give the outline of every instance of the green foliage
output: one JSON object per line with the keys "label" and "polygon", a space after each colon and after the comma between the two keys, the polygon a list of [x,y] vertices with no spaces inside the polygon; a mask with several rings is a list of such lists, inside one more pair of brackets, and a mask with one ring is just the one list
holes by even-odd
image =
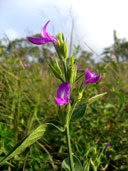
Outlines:
{"label": "green foliage", "polygon": [[77,107],[75,109],[72,114],[71,121],[71,122],[75,122],[78,121],[83,118],[86,110],[87,104],[86,103],[81,105],[80,105]]}
{"label": "green foliage", "polygon": [[66,130],[64,128],[59,121],[55,120],[49,120],[51,121],[47,121],[46,124],[49,125],[53,126],[59,130],[60,132],[64,132]]}
{"label": "green foliage", "polygon": [[44,125],[41,125],[35,130],[30,134],[28,135],[15,145],[11,152],[2,160],[1,159],[0,164],[2,164],[8,160],[9,160],[20,152],[24,149],[32,144],[42,137],[46,130],[46,124],[42,124]]}
{"label": "green foliage", "polygon": [[[62,132],[64,131],[63,126],[57,120],[57,108],[54,99],[56,92],[56,87],[60,84],[59,79],[57,82],[54,76],[50,71],[46,62],[49,56],[53,56],[55,52],[49,49],[50,45],[44,46],[42,48],[34,47],[24,40],[10,42],[6,47],[2,46],[0,53],[1,60],[0,71],[0,148],[0,159],[6,159],[5,160],[9,159],[9,163],[0,166],[0,170],[8,170],[9,166],[13,170],[23,170],[23,167],[26,171],[35,170],[43,171],[48,170],[61,170],[61,162],[67,155],[67,150],[65,146],[65,142],[64,135],[59,133],[57,129]],[[117,49],[111,52],[111,47],[104,57],[104,60],[96,64],[92,57],[91,53],[77,47],[73,55],[77,55],[78,59],[75,63],[79,64],[82,70],[78,72],[78,78],[80,82],[83,77],[83,70],[88,67],[88,68],[93,71],[95,67],[96,73],[102,73],[102,80],[95,84],[86,86],[81,103],[77,106],[72,115],[72,119],[78,123],[72,122],[70,129],[72,138],[73,152],[80,160],[82,164],[82,168],[86,171],[96,170],[127,170],[128,162],[127,148],[128,144],[128,83],[127,46],[127,41],[116,41],[113,46]],[[36,128],[47,120],[52,120],[51,126],[47,128],[46,134],[41,138],[43,132],[41,132],[38,138]],[[20,58],[21,56],[25,57],[28,67],[25,68]],[[111,58],[112,54],[119,56],[119,61],[113,61]],[[78,90],[74,88],[72,91],[72,96],[78,96]],[[19,144],[27,148],[23,151],[20,146],[14,146],[22,139],[23,139]],[[5,158],[5,157],[13,147],[15,147],[11,153]],[[111,142],[112,146],[106,147],[107,142]],[[66,161],[64,168],[70,165]],[[32,134],[28,134],[33,130],[35,130],[34,135]],[[34,143],[39,138],[41,143]],[[74,86],[79,84],[78,80],[74,84]],[[26,134],[30,135],[24,139],[23,138]],[[88,101],[89,106],[84,103]],[[14,167],[8,165],[10,162]],[[72,97],[70,98],[72,104],[73,104]],[[29,147],[28,146],[33,143],[35,144]],[[17,154],[15,157],[11,159],[15,154]],[[56,59],[59,64],[60,60]],[[56,121],[52,119],[56,117]],[[31,56],[32,61],[29,60]],[[31,141],[28,141],[30,137]]]}
{"label": "green foliage", "polygon": [[88,100],[88,104],[94,103],[93,102],[107,94],[106,92],[104,93],[103,93],[96,95],[92,97]]}
{"label": "green foliage", "polygon": [[[82,171],[82,166],[79,159],[75,156],[73,156],[74,170],[75,171],[79,171],[77,170]],[[63,160],[62,164],[62,168],[67,171],[71,171],[70,170],[69,158],[65,158],[67,159]]]}

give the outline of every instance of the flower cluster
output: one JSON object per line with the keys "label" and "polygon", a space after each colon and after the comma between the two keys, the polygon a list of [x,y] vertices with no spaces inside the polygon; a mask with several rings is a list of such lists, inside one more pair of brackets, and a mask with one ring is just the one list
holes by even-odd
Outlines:
{"label": "flower cluster", "polygon": [[[64,77],[66,78],[64,79],[68,81],[63,81],[62,85],[61,83],[57,90],[55,99],[54,99],[56,104],[59,106],[66,105],[69,103],[69,95],[71,83],[72,85],[75,80],[73,78],[77,79],[76,78],[73,74],[77,73],[76,72],[75,70],[79,70],[81,69],[79,65],[78,64],[75,68],[74,58],[70,58],[70,65],[67,72],[68,73],[65,73],[65,77],[67,74],[69,78]],[[41,32],[41,37],[38,38],[28,37],[28,40],[32,43],[39,45],[44,44],[48,42],[50,42],[55,43],[55,47],[58,53],[58,55],[62,61],[66,60],[67,56],[67,45],[64,41],[64,40],[59,33],[57,37],[57,40],[49,35],[46,31],[47,26],[50,21],[48,21],[43,28]],[[95,83],[99,81],[101,77],[101,75],[95,76],[97,75],[93,72],[90,72],[90,71],[87,67],[84,71],[84,76],[85,78],[84,85],[86,85],[90,83]],[[50,66],[55,76],[61,80],[61,81],[64,80],[60,77],[62,76],[61,70],[55,57],[54,60]],[[65,72],[66,72],[66,69],[64,68]],[[66,67],[65,65],[64,63],[64,67],[65,67]],[[24,61],[24,59],[21,60]]]}

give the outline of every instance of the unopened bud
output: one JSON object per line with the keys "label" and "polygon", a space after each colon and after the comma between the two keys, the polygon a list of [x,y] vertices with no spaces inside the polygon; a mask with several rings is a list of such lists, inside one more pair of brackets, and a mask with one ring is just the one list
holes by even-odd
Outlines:
{"label": "unopened bud", "polygon": [[76,79],[77,67],[75,63],[75,61],[74,57],[70,57],[72,58],[69,58],[68,70],[67,74],[68,72],[67,76],[68,78],[68,82],[71,84],[69,85],[73,84]]}
{"label": "unopened bud", "polygon": [[62,75],[62,72],[57,60],[55,56],[54,55],[54,59],[50,59],[50,61],[49,65],[52,71],[56,77],[57,78],[61,79]]}
{"label": "unopened bud", "polygon": [[63,38],[62,36],[59,32],[56,38],[57,42],[57,44],[54,44],[55,47],[58,55],[60,59],[64,61],[68,56],[68,48],[67,44],[64,40],[64,36]]}
{"label": "unopened bud", "polygon": [[77,99],[78,101],[81,100],[81,99],[83,95],[84,89],[80,89],[82,90],[79,90]]}

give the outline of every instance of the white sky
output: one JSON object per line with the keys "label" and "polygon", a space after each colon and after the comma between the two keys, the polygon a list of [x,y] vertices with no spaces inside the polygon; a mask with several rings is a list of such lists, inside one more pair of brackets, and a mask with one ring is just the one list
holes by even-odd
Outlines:
{"label": "white sky", "polygon": [[69,35],[70,37],[71,28],[72,24],[71,19],[73,18],[75,23],[74,26],[74,43],[78,44],[82,44],[86,47],[84,44],[84,40],[96,53],[100,54],[105,47],[110,46],[113,42],[113,30],[115,29],[119,38],[124,38],[128,39],[128,0],[0,0],[0,37],[3,37],[5,32],[11,40],[15,38],[25,37],[29,34],[30,35],[34,33],[40,33],[41,30],[46,21],[50,19],[51,21],[48,26],[47,31],[51,34],[57,34],[57,32],[63,32],[66,36],[68,41],[70,40]]}

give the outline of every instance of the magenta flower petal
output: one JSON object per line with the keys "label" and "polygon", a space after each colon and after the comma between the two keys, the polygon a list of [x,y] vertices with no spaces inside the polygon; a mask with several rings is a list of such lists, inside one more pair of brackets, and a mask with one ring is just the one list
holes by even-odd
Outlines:
{"label": "magenta flower petal", "polygon": [[92,78],[91,76],[92,76],[90,71],[88,71],[85,75],[85,79],[88,80]]}
{"label": "magenta flower petal", "polygon": [[101,77],[101,75],[98,75],[98,76],[90,78],[91,79],[86,80],[86,84],[91,83],[95,83],[99,81]]}
{"label": "magenta flower petal", "polygon": [[91,73],[87,67],[84,71],[85,73],[85,85],[89,84],[90,83],[95,83],[99,81],[101,77],[101,74],[97,76],[96,76],[95,72],[93,72]]}
{"label": "magenta flower petal", "polygon": [[112,59],[115,60],[116,60],[116,56],[114,55],[112,55]]}
{"label": "magenta flower petal", "polygon": [[54,99],[57,105],[60,105],[58,106],[64,105],[64,100],[63,100],[60,98],[55,97],[55,99]]}
{"label": "magenta flower petal", "polygon": [[84,71],[84,73],[89,72],[90,72],[88,68],[87,67]]}
{"label": "magenta flower petal", "polygon": [[64,105],[68,104],[69,100],[69,96],[70,86],[68,83],[65,82],[63,83],[58,87],[57,92],[57,97],[55,99],[56,104],[61,106],[61,105],[65,104]]}
{"label": "magenta flower petal", "polygon": [[80,70],[81,69],[79,64],[78,66],[77,64],[77,70]]}
{"label": "magenta flower petal", "polygon": [[69,94],[69,91],[70,87],[68,83],[64,82],[58,87],[57,92],[57,97],[62,98],[66,97],[64,96],[67,95]]}
{"label": "magenta flower petal", "polygon": [[94,72],[92,72],[93,76],[95,76],[97,74]]}
{"label": "magenta flower petal", "polygon": [[50,21],[48,21],[43,28],[41,32],[41,37],[38,38],[28,37],[28,39],[31,43],[39,45],[44,44],[48,42],[50,42],[57,43],[56,39],[55,39],[49,35],[46,31],[47,26]]}
{"label": "magenta flower petal", "polygon": [[28,39],[31,43],[39,45],[44,44],[48,42],[47,40],[42,38],[38,38],[28,37]]}
{"label": "magenta flower petal", "polygon": [[23,57],[21,57],[21,61],[25,61],[25,58]]}
{"label": "magenta flower petal", "polygon": [[24,62],[24,67],[27,67],[29,65],[25,63]]}
{"label": "magenta flower petal", "polygon": [[49,37],[48,32],[47,34],[46,30],[48,23],[49,25],[50,19],[45,25],[42,30],[41,32],[41,36],[44,38],[45,38]]}

